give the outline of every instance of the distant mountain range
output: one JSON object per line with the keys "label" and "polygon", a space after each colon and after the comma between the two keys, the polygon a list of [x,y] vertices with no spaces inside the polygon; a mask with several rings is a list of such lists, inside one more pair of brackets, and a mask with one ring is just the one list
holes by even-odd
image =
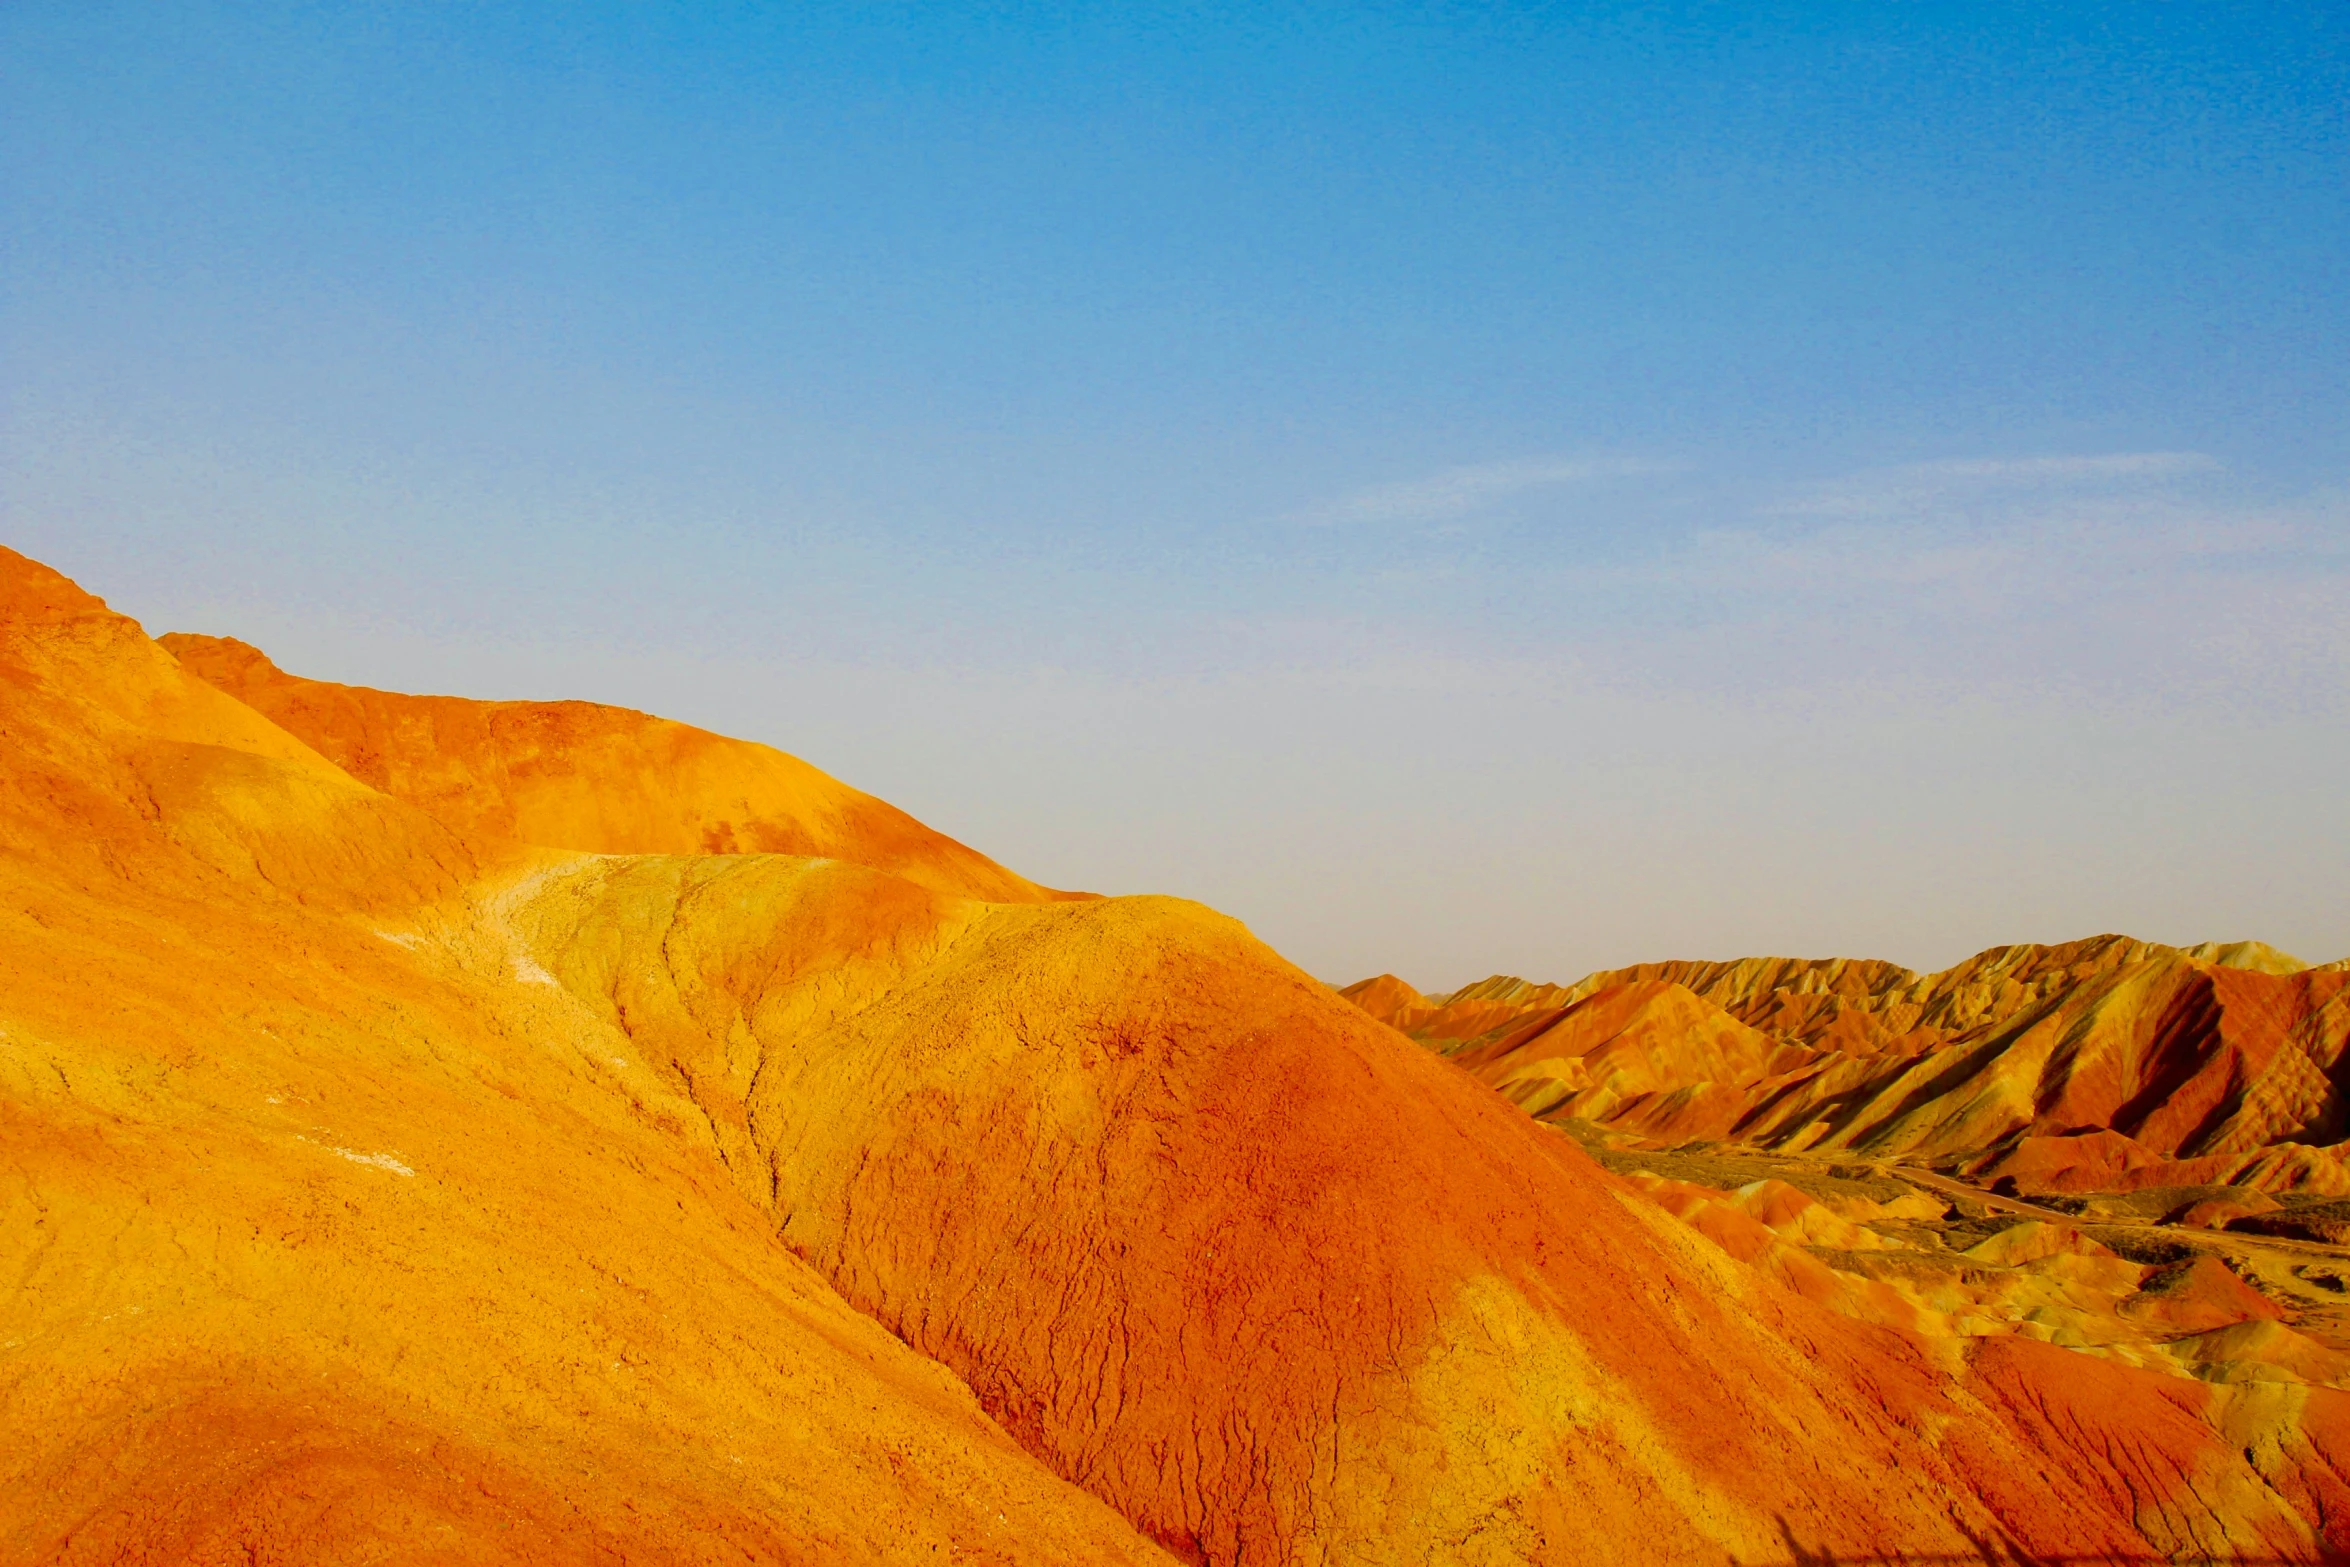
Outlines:
{"label": "distant mountain range", "polygon": [[2312,967],[2255,941],[2173,948],[2111,935],[2053,946],[1999,946],[1935,975],[1851,959],[1656,963],[1594,974],[1564,988],[1499,976],[1441,997],[1423,997],[1388,975],[1343,990],[1363,1009],[1451,1059],[1538,1118],[1583,1120],[1656,1138],[1725,1140],[1783,1152],[1851,1152],[1904,1158],[2042,1193],[2215,1183],[2350,1196],[2343,1144],[2350,1126],[2350,961]]}

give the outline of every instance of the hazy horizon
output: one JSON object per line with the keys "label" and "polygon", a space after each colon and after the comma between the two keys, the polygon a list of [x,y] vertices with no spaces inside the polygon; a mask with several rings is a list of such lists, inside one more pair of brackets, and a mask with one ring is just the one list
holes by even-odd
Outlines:
{"label": "hazy horizon", "polygon": [[1207,901],[1325,980],[1391,971],[1430,991],[1504,971],[1554,981],[1649,958],[1848,954],[1938,969],[1994,944],[2119,932],[2172,943],[2259,938],[2316,963],[2350,955],[2350,278],[2350,15],[2320,4],[2194,16],[2089,6],[1546,13],[1063,11],[534,11],[32,5],[0,11],[0,158],[12,195],[0,299],[0,534],[148,626],[240,636],[299,674],[401,689],[615,701],[783,747],[1044,882]]}

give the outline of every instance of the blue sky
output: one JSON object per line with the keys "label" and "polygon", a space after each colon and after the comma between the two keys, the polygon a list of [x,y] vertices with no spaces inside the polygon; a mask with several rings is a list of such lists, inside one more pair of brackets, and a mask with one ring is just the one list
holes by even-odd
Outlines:
{"label": "blue sky", "polygon": [[2350,938],[2350,13],[2333,4],[1198,8],[19,4],[0,9],[0,529],[157,628],[237,631],[304,672],[386,686],[623,700],[786,746],[1046,880],[1204,897],[1327,978],[1392,968],[1430,987],[1505,969],[1557,978],[1640,957],[1836,950],[1937,966],[1989,943],[2123,929],[2166,940],[2258,935],[2327,960]]}

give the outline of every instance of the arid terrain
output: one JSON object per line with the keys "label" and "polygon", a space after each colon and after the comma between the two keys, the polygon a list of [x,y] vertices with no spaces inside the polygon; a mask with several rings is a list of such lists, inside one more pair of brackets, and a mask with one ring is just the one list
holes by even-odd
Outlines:
{"label": "arid terrain", "polygon": [[2350,961],[2310,966],[2255,941],[2177,949],[2111,935],[2062,945],[1994,948],[1940,974],[1847,960],[1648,964],[1552,987],[1501,976],[1434,998],[1385,975],[1342,992],[1560,1131],[1726,1249],[1835,1311],[1936,1336],[2021,1336],[2203,1381],[2350,1386],[2350,1100],[2339,1086],[2350,1066]]}
{"label": "arid terrain", "polygon": [[1432,998],[1385,977],[1338,993],[1198,904],[1050,891],[783,753],[613,707],[405,696],[302,680],[237,641],[148,634],[43,565],[0,550],[0,1559],[30,1563],[1513,1563],[2333,1559],[2350,1550],[2344,1052],[2350,976],[2251,946],[2181,950],[2116,939],[1994,951],[1939,976],[1863,962],[1654,965],[1557,989],[1503,980]]}

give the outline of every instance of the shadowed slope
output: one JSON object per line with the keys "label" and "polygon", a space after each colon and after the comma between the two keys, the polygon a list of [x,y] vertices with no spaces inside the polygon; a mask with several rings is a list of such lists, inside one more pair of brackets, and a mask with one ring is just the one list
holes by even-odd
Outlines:
{"label": "shadowed slope", "polygon": [[1104,1506],[1048,1474],[980,1413],[966,1388],[856,1313],[779,1244],[649,1082],[627,1077],[497,947],[425,934],[465,929],[470,858],[440,823],[355,782],[252,712],[191,677],[119,615],[23,557],[0,551],[0,1277],[0,1559],[11,1562],[1148,1562],[1161,1556]]}
{"label": "shadowed slope", "polygon": [[173,633],[160,639],[189,670],[257,710],[368,785],[421,807],[467,835],[607,854],[771,852],[842,859],[878,868],[951,894],[1013,903],[1074,896],[1043,889],[898,810],[781,751],[622,708],[582,702],[494,702],[407,695],[305,679],[282,672],[256,649],[232,639]]}

